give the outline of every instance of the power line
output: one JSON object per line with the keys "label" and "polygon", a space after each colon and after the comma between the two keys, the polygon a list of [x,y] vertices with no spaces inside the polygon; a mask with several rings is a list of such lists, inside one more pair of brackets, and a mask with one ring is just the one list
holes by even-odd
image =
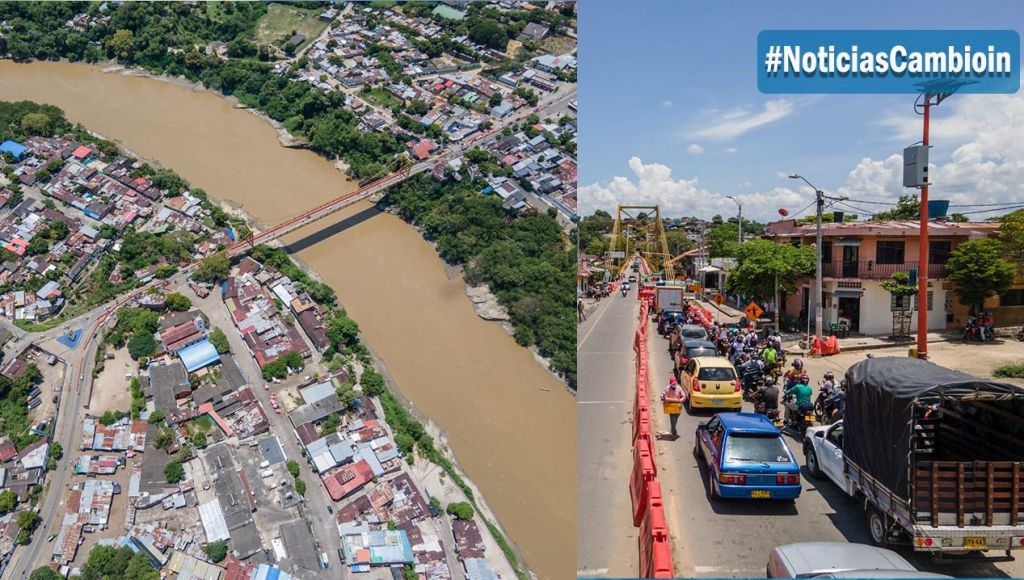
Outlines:
{"label": "power line", "polygon": [[816,203],[816,201],[812,201],[812,202],[802,209],[794,214],[793,214],[792,218],[795,219],[801,214],[811,207]]}
{"label": "power line", "polygon": [[860,200],[847,198],[847,199],[843,201],[852,201],[858,203],[891,206],[896,206],[898,203],[888,202],[884,202],[865,200]]}

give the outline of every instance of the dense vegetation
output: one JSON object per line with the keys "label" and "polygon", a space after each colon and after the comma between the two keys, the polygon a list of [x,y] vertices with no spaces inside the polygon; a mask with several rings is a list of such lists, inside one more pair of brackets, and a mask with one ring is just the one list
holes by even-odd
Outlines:
{"label": "dense vegetation", "polygon": [[88,580],[156,580],[161,577],[159,571],[153,568],[148,557],[142,552],[135,552],[128,547],[116,548],[98,545],[93,547],[89,554],[88,560],[82,570],[81,579]]}
{"label": "dense vegetation", "polygon": [[0,376],[0,431],[8,435],[19,450],[36,441],[39,437],[29,432],[31,426],[28,419],[27,404],[27,396],[34,386],[42,381],[42,374],[34,363],[28,365],[27,371],[14,379],[10,379],[4,376]]}
{"label": "dense vegetation", "polygon": [[447,262],[465,264],[467,279],[472,283],[487,283],[503,305],[507,307],[516,330],[516,340],[522,345],[537,345],[542,355],[550,358],[555,369],[564,375],[573,389],[576,381],[576,329],[574,321],[574,304],[575,254],[552,216],[529,211],[518,216],[502,207],[499,198],[479,195],[482,182],[438,183],[424,176],[419,176],[390,189],[386,201],[396,206],[404,218],[423,227],[436,242],[439,253]]}

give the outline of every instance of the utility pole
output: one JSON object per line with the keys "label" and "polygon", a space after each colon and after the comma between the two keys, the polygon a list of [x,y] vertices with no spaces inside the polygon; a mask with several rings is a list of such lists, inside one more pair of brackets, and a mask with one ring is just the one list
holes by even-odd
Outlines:
{"label": "utility pole", "polygon": [[[928,205],[928,186],[927,181],[921,188],[918,281],[918,291],[917,304],[918,316],[917,347],[918,359],[927,360],[928,356],[927,350],[928,314],[927,305],[929,252],[928,223],[929,218]],[[925,92],[923,108],[923,136],[922,143],[926,151],[929,145],[930,95]]]}
{"label": "utility pole", "polygon": [[[822,337],[823,314],[822,293],[822,217],[825,199],[824,192],[812,184],[804,177],[798,174],[788,176],[792,179],[801,179],[815,191],[816,201],[816,254],[814,294],[813,298],[814,304],[815,334],[820,344]],[[810,343],[810,314],[808,310],[808,342]],[[812,306],[808,303],[808,309]]]}
{"label": "utility pole", "polygon": [[738,209],[738,242],[742,244],[743,240],[742,212],[742,206],[740,202],[736,200],[734,196],[725,196],[731,200],[737,205]]}
{"label": "utility pole", "polygon": [[776,271],[775,278],[774,292],[774,296],[775,308],[774,319],[775,331],[780,333],[780,313],[779,315],[780,306],[779,283],[778,274]]}

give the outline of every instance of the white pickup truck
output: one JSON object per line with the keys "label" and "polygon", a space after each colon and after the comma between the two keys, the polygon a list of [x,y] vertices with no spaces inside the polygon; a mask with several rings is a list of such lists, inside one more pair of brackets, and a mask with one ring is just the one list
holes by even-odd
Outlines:
{"label": "white pickup truck", "polygon": [[875,544],[909,544],[916,550],[936,553],[1005,552],[1024,548],[1024,439],[1017,435],[1024,420],[1024,388],[974,377],[917,359],[890,357],[861,360],[848,369],[845,419],[834,424],[807,428],[804,443],[805,462],[812,477],[827,477],[867,509],[869,531]]}

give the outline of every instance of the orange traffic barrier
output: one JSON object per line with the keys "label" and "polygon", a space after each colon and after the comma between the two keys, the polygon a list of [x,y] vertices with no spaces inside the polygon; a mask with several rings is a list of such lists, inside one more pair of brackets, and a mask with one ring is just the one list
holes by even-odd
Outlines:
{"label": "orange traffic barrier", "polygon": [[673,570],[667,523],[665,518],[660,483],[656,481],[648,483],[647,503],[644,516],[640,523],[639,546],[640,576],[646,578],[669,578],[673,576]]}
{"label": "orange traffic barrier", "polygon": [[633,525],[638,527],[645,518],[649,502],[649,493],[650,483],[655,480],[656,475],[653,457],[645,440],[639,440],[634,447],[634,463],[630,483],[630,489],[633,512]]}
{"label": "orange traffic barrier", "polygon": [[816,338],[813,340],[810,352],[813,355],[818,355],[822,356],[827,355],[838,354],[840,351],[837,337],[833,335],[828,337],[823,341]]}
{"label": "orange traffic barrier", "polygon": [[[637,416],[634,422],[633,435],[634,447],[638,445],[643,438],[649,442],[652,440],[651,419],[649,406],[641,405],[638,409]],[[648,450],[653,451],[653,450],[648,443]]]}

